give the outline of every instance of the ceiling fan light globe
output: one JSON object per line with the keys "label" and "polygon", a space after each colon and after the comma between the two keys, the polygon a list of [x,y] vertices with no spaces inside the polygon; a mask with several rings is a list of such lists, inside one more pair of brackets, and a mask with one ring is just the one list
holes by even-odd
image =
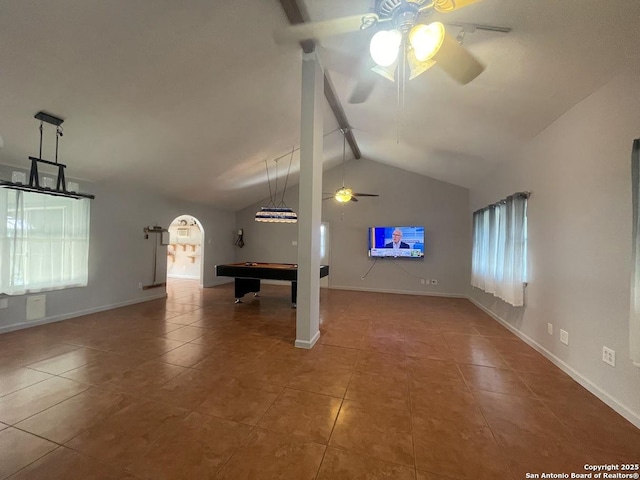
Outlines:
{"label": "ceiling fan light globe", "polygon": [[373,35],[370,42],[370,53],[373,60],[379,65],[383,67],[389,67],[397,60],[401,43],[402,43],[402,35],[400,31],[393,29],[395,30],[382,30]]}
{"label": "ceiling fan light globe", "polygon": [[443,24],[439,22],[434,22],[428,25],[420,24],[413,27],[409,34],[409,42],[413,50],[413,52],[417,60],[423,62],[430,59],[439,52],[445,37],[445,29]]}
{"label": "ceiling fan light globe", "polygon": [[353,195],[352,190],[347,188],[341,188],[336,192],[335,197],[336,200],[341,203],[345,203],[351,200],[351,199]]}

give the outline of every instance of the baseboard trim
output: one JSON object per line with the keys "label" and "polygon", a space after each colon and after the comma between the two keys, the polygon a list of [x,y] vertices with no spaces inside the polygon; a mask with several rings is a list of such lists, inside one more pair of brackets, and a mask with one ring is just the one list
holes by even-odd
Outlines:
{"label": "baseboard trim", "polygon": [[320,332],[318,331],[310,341],[300,340],[296,339],[295,343],[295,347],[300,348],[307,349],[311,349],[316,343],[320,337]]}
{"label": "baseboard trim", "polygon": [[475,305],[489,315],[522,340],[547,358],[582,386],[638,428],[640,428],[640,415],[601,389],[581,374],[527,335],[515,328],[499,316],[470,296],[465,296]]}
{"label": "baseboard trim", "polygon": [[165,291],[163,293],[145,297],[92,308],[39,319],[34,321],[26,322],[0,327],[0,334],[32,327],[65,320],[81,316],[131,305],[168,297]]}
{"label": "baseboard trim", "polygon": [[329,285],[328,289],[345,290],[349,290],[366,292],[381,293],[386,293],[408,295],[431,296],[439,297],[458,298],[468,298],[468,296],[464,294],[446,293],[435,292],[413,291],[405,291],[389,289],[380,289],[361,287],[345,286]]}

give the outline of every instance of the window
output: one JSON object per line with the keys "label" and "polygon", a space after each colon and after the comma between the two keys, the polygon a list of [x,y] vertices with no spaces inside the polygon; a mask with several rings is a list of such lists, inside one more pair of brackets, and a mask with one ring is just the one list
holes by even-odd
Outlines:
{"label": "window", "polygon": [[6,221],[0,223],[0,293],[15,295],[69,287],[86,286],[88,281],[89,226],[90,212],[89,199],[76,199],[1,188],[0,193],[0,215],[4,214]]}
{"label": "window", "polygon": [[[322,222],[320,226],[320,265],[330,265],[330,224],[326,222]],[[320,287],[329,287],[329,277],[327,276],[320,279]]]}
{"label": "window", "polygon": [[329,265],[329,224],[326,222],[322,222],[320,228],[320,261],[321,265]]}
{"label": "window", "polygon": [[473,222],[472,285],[497,297],[514,306],[524,306],[524,285],[526,281],[527,263],[527,193],[517,193],[498,203],[475,212]]}

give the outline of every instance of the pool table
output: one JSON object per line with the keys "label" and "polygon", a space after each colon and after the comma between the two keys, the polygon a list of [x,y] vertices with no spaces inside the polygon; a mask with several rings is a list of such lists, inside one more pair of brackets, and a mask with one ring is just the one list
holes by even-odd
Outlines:
{"label": "pool table", "polygon": [[[297,264],[273,263],[245,262],[230,264],[216,265],[216,276],[235,277],[235,303],[242,303],[241,300],[246,293],[254,293],[255,297],[260,291],[260,282],[262,279],[291,281],[291,299],[293,307],[296,307],[297,297]],[[329,272],[329,265],[320,265],[320,278],[328,276]]]}

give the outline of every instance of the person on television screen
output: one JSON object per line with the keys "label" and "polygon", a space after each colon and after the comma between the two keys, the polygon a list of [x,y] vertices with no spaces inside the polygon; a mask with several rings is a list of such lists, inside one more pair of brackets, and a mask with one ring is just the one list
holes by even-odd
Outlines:
{"label": "person on television screen", "polygon": [[392,234],[392,241],[385,244],[385,248],[402,249],[410,249],[410,245],[402,241],[402,233],[400,229],[396,228]]}

